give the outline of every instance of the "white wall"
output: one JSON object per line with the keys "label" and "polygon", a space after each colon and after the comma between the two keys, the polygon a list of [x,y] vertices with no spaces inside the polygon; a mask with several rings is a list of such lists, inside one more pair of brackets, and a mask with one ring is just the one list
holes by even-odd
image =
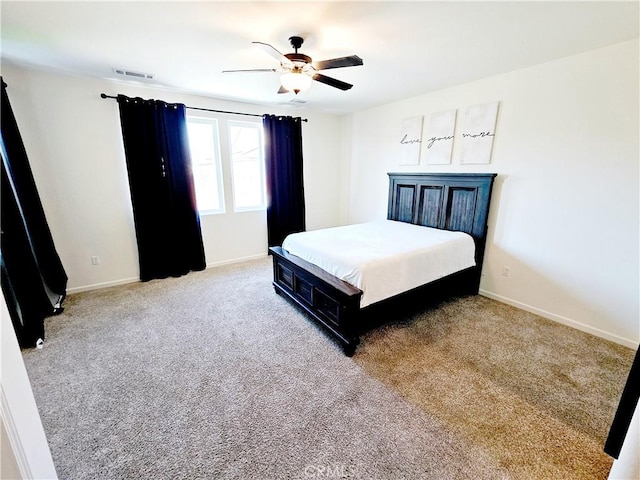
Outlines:
{"label": "white wall", "polygon": [[[344,131],[352,131],[350,142],[343,142],[345,160],[350,160],[349,181],[345,194],[348,204],[340,210],[350,223],[386,217],[387,171],[461,171],[498,173],[489,219],[489,235],[481,285],[482,293],[632,347],[639,343],[639,145],[638,44],[637,40],[355,113],[344,119]],[[423,138],[427,138],[430,113],[458,108],[458,113],[452,165],[404,167],[397,165],[400,123],[404,117],[425,115]],[[498,100],[500,104],[491,165],[460,165],[460,135],[465,107]],[[510,277],[501,276],[502,266],[510,266]]]}
{"label": "white wall", "polygon": [[[229,102],[149,88],[25,69],[14,65],[2,65],[2,75],[8,86],[7,90],[27,151],[54,240],[69,278],[69,291],[138,280],[137,251],[117,102],[99,98],[100,93],[158,98],[171,102],[180,102],[190,106],[260,114],[272,113],[307,117],[309,122],[303,124],[304,172],[306,189],[307,229],[315,229],[336,225],[339,220],[339,184],[334,180],[339,161],[340,118],[335,116],[307,112],[301,109],[280,109]],[[212,265],[266,254],[266,212],[260,211],[203,216],[201,221],[207,264]],[[218,118],[246,120],[253,117],[223,115]],[[91,256],[100,256],[101,263],[98,267],[91,264]]]}
{"label": "white wall", "polygon": [[0,384],[0,423],[2,423],[2,436],[0,477],[4,479],[43,479],[52,480],[57,478],[54,465],[23,360],[4,297],[0,294],[0,363],[1,367]]}
{"label": "white wall", "polygon": [[[35,71],[4,65],[2,72],[25,142],[56,245],[69,276],[70,290],[135,280],[138,274],[135,238],[116,101],[99,99],[99,92],[159,98],[188,105],[258,113],[268,112],[301,115],[311,120],[303,126],[308,230],[384,217],[386,213],[388,171],[491,171],[499,173],[490,214],[489,238],[481,287],[484,294],[633,347],[638,344],[639,237],[638,46],[637,40],[340,117],[296,110],[282,110],[213,100],[207,98]],[[467,106],[496,100],[501,102],[491,165],[459,165],[460,141],[457,137],[451,166],[400,167],[397,163],[400,121],[408,116],[425,115],[425,136],[430,113],[458,108],[458,136]],[[266,244],[264,213],[203,217],[207,262],[213,264],[264,254]],[[103,263],[97,267],[91,265],[90,256],[99,254]],[[509,279],[500,275],[504,265],[511,267]]]}

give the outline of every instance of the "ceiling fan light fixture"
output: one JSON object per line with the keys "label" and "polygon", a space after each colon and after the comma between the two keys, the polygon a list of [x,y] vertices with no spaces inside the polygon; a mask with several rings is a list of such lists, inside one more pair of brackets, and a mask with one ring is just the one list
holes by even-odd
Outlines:
{"label": "ceiling fan light fixture", "polygon": [[290,72],[283,74],[280,78],[282,87],[297,94],[301,91],[306,91],[311,85],[312,81],[312,77],[308,76],[308,75],[301,72]]}
{"label": "ceiling fan light fixture", "polygon": [[357,66],[363,65],[363,60],[356,55],[348,56],[313,62],[310,56],[297,52],[303,42],[303,37],[292,36],[289,41],[296,52],[283,54],[271,45],[263,42],[251,42],[279,61],[279,68],[242,70],[223,70],[223,73],[246,72],[283,72],[280,78],[281,86],[277,93],[284,94],[293,91],[296,95],[300,92],[308,89],[314,81],[345,91],[351,89],[353,85],[317,72],[323,70]]}

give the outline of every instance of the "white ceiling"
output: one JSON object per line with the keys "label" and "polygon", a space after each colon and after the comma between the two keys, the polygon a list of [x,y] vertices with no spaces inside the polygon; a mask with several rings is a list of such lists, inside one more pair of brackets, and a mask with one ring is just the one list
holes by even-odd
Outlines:
{"label": "white ceiling", "polygon": [[[458,2],[340,1],[306,2],[133,1],[123,2],[17,2],[1,0],[2,59],[16,64],[100,78],[115,78],[114,67],[155,74],[154,85],[213,97],[254,103],[296,106],[291,100],[307,101],[304,107],[334,113],[351,112],[636,38],[639,34],[639,2],[586,1],[554,2]],[[277,61],[250,43],[254,40],[269,43],[285,54],[292,51],[287,38],[298,34],[306,39],[300,51],[318,60],[356,54],[364,60],[363,66],[322,71],[328,75],[355,85],[350,91],[343,91],[315,82],[309,91],[278,96],[279,79],[276,73],[221,74],[222,69],[276,68]]]}

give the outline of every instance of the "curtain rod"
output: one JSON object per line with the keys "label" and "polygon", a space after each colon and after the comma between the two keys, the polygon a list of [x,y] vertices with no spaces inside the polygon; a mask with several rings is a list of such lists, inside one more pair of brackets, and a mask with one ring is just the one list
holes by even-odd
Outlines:
{"label": "curtain rod", "polygon": [[[206,111],[218,113],[230,114],[250,116],[259,117],[263,117],[263,115],[240,112],[227,111],[221,110],[210,109],[197,107],[193,107],[185,106],[185,108],[196,110]],[[103,100],[108,98],[117,100],[118,97],[114,96],[106,95],[105,93],[101,93],[100,96]],[[309,120],[305,118],[301,118],[301,121],[306,122]]]}

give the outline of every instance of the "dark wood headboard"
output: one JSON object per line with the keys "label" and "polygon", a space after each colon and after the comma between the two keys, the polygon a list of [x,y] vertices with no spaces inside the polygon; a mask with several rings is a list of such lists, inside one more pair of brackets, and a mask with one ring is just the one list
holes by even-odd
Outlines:
{"label": "dark wood headboard", "polygon": [[487,220],[493,183],[496,173],[389,173],[388,219],[406,222],[419,225],[468,233],[474,238],[476,245],[476,264],[481,268],[483,259],[487,232]]}

